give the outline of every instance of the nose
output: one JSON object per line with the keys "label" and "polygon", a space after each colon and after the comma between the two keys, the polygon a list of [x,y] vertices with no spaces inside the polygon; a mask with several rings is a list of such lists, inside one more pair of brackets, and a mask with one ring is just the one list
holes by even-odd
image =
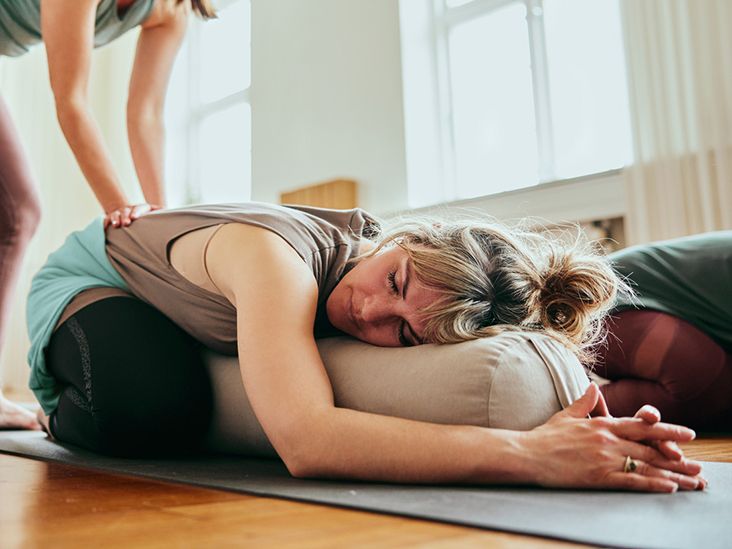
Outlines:
{"label": "nose", "polygon": [[372,296],[364,297],[359,315],[364,322],[372,324],[376,324],[392,318],[395,313],[393,304],[379,296]]}

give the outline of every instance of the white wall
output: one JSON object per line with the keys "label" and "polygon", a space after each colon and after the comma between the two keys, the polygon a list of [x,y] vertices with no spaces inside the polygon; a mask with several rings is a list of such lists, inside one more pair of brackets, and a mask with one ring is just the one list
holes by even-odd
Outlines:
{"label": "white wall", "polygon": [[252,0],[252,196],[254,200],[277,201],[279,192],[336,177],[354,178],[360,182],[360,205],[376,214],[405,208],[407,204],[406,166],[403,123],[398,2],[393,0]]}

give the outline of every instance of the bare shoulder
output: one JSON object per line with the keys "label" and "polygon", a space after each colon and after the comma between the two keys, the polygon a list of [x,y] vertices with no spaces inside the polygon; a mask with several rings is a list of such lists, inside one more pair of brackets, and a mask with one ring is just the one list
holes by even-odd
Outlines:
{"label": "bare shoulder", "polygon": [[267,229],[241,223],[229,223],[222,227],[212,238],[205,253],[206,265],[211,279],[227,298],[234,303],[237,295],[274,290],[282,295],[298,294],[317,297],[317,285],[314,275],[303,259],[282,237]]}
{"label": "bare shoulder", "polygon": [[149,15],[141,25],[142,29],[164,26],[179,26],[184,25],[187,19],[190,9],[189,0],[180,1],[176,0],[154,0],[153,6]]}

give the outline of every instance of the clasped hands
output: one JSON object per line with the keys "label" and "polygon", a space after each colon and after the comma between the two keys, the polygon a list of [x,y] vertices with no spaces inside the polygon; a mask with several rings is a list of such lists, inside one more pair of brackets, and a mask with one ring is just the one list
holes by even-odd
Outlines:
{"label": "clasped hands", "polygon": [[125,205],[106,213],[104,219],[104,228],[106,230],[110,226],[118,228],[129,226],[133,221],[153,211],[163,208],[159,205],[144,203],[141,204]]}
{"label": "clasped hands", "polygon": [[[661,422],[660,412],[653,406],[645,405],[631,418],[614,418],[609,415],[605,401],[597,385],[592,383],[584,395],[563,411],[556,414],[546,423],[526,433],[523,443],[530,460],[530,476],[542,486],[669,492],[679,490],[704,490],[708,483],[701,475],[701,463],[685,458],[677,443],[693,440],[695,432],[685,427]],[[634,466],[628,468],[630,461]]]}

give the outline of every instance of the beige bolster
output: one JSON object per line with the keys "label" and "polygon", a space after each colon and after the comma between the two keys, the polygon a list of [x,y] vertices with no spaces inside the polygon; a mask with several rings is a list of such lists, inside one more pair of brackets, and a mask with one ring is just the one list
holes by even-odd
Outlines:
{"label": "beige bolster", "polygon": [[[533,333],[505,333],[494,337],[452,345],[426,345],[408,348],[380,348],[346,337],[318,340],[318,346],[332,384],[337,406],[386,415],[445,424],[465,424],[508,429],[527,430],[545,422],[550,416],[568,405],[583,393],[589,382],[580,363],[566,348],[546,336]],[[211,354],[208,359],[215,395],[214,420],[208,438],[208,447],[217,451],[263,456],[276,455],[255,416],[247,399],[240,376],[237,358]]]}

